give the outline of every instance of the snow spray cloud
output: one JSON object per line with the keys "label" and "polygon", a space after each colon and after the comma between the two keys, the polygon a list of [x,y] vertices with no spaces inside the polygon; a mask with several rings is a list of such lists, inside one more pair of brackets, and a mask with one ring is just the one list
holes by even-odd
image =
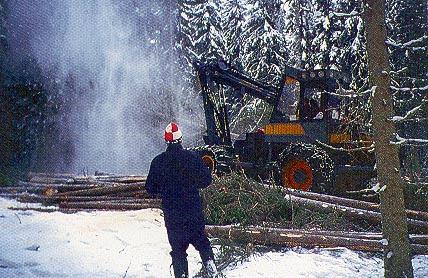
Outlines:
{"label": "snow spray cloud", "polygon": [[[151,158],[164,147],[161,136],[163,127],[172,119],[180,120],[180,107],[177,93],[180,82],[172,78],[174,74],[173,33],[173,18],[169,1],[102,0],[16,0],[10,6],[12,21],[16,34],[13,39],[19,51],[27,51],[35,57],[44,72],[51,72],[55,68],[55,77],[63,87],[62,92],[67,100],[74,103],[62,122],[65,135],[72,143],[72,157],[69,171],[81,172],[85,167],[91,174],[96,170],[112,173],[141,173],[146,171]],[[188,122],[183,117],[182,122]]]}

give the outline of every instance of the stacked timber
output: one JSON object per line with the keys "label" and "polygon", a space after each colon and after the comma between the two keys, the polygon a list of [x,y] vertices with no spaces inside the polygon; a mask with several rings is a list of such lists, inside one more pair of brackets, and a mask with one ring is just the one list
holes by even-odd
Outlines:
{"label": "stacked timber", "polygon": [[27,181],[20,181],[14,186],[0,187],[0,197],[14,198],[21,202],[28,203],[39,203],[56,207],[62,211],[91,210],[135,210],[149,208],[161,208],[160,200],[147,193],[144,187],[146,176],[77,176],[65,174],[29,173]]}
{"label": "stacked timber", "polygon": [[[335,196],[321,194],[310,192],[305,192],[289,189],[284,189],[285,197],[294,205],[312,210],[323,212],[340,212],[345,217],[352,220],[364,220],[376,225],[380,225],[382,218],[379,209],[379,204],[357,200],[343,198]],[[410,210],[406,210],[408,227],[411,232],[428,234],[428,212]]]}
{"label": "stacked timber", "polygon": [[[328,248],[344,247],[353,250],[375,252],[383,252],[383,246],[388,243],[382,238],[382,234],[378,233],[340,232],[342,231],[315,231],[288,229],[253,227],[225,226],[206,226],[205,230],[209,236],[228,239],[245,243],[249,243],[285,247],[298,247],[313,248],[317,247]],[[428,255],[428,235],[410,235],[410,240],[413,254]]]}
{"label": "stacked timber", "polygon": [[[31,209],[48,212],[55,211],[72,212],[82,210],[136,210],[148,208],[161,208],[160,200],[147,193],[144,187],[146,176],[114,176],[110,175],[96,176],[78,176],[66,174],[50,174],[30,173],[27,181],[20,181],[15,186],[0,187],[0,197],[13,198],[25,203],[38,203],[52,207],[47,208],[39,207],[26,207],[25,210]],[[232,239],[231,240],[258,244],[291,247],[297,246],[310,248],[317,247],[329,248],[344,247],[355,250],[376,252],[381,251],[387,242],[380,233],[369,233],[334,231],[318,231],[257,227],[223,226],[206,226],[206,233],[212,237]],[[284,197],[291,202],[293,207],[297,206],[320,212],[340,212],[343,216],[355,221],[364,220],[379,226],[381,219],[378,204],[374,203],[315,193],[283,189]],[[428,212],[406,210],[410,232],[415,233],[410,236],[413,254],[428,254]]]}
{"label": "stacked timber", "polygon": [[[281,247],[301,247],[312,248],[316,247],[329,248],[343,247],[354,250],[376,252],[382,252],[388,241],[384,239],[381,233],[368,233],[336,231],[325,231],[309,230],[287,229],[265,227],[221,226],[206,226],[206,231],[209,236],[247,243],[276,246]],[[284,197],[292,203],[292,207],[301,207],[312,211],[316,211],[328,213],[333,212],[339,212],[348,219],[357,221],[364,220],[376,225],[380,225],[382,219],[379,210],[379,204],[368,202],[309,192],[303,192],[290,189],[283,189]],[[406,210],[410,231],[415,234],[410,234],[410,240],[413,254],[428,254],[428,213],[422,211]]]}

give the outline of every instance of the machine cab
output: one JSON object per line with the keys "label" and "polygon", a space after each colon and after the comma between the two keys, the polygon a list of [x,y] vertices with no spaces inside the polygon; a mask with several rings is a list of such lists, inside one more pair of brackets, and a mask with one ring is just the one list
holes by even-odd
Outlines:
{"label": "machine cab", "polygon": [[348,79],[342,74],[337,71],[331,70],[318,70],[304,71],[289,67],[287,67],[278,95],[278,100],[274,108],[270,121],[272,123],[278,123],[298,121],[323,121],[338,120],[341,114],[340,107],[340,100],[334,93],[338,87],[338,82],[345,85]]}

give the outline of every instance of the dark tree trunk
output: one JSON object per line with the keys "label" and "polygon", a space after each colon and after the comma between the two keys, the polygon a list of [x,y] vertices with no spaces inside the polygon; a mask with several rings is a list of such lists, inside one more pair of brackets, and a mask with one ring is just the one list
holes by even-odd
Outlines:
{"label": "dark tree trunk", "polygon": [[392,95],[389,88],[390,84],[390,72],[389,57],[386,44],[385,9],[385,0],[365,0],[365,10],[364,15],[366,30],[368,59],[369,77],[370,84],[373,88],[372,109],[377,171],[380,185],[384,189],[380,195],[380,209],[382,216],[382,228],[384,236],[388,243],[384,248],[384,261],[385,277],[413,277],[410,248],[404,203],[403,186],[399,171],[400,167],[398,149],[390,143],[396,133],[395,124],[390,120],[394,113]]}

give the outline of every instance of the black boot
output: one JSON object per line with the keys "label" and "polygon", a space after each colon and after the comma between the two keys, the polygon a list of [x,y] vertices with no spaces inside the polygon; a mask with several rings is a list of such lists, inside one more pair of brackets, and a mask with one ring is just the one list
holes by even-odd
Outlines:
{"label": "black boot", "polygon": [[188,262],[186,258],[183,258],[179,259],[173,259],[172,263],[173,265],[174,273],[174,277],[177,278],[188,278],[189,274],[188,273]]}
{"label": "black boot", "polygon": [[207,273],[208,277],[213,278],[217,278],[219,274],[216,267],[215,263],[213,259],[209,259],[209,260],[203,262],[205,269]]}
{"label": "black boot", "polygon": [[200,255],[205,269],[209,278],[216,278],[218,277],[218,273],[214,260],[214,254],[210,245],[208,243],[204,248],[199,250]]}

